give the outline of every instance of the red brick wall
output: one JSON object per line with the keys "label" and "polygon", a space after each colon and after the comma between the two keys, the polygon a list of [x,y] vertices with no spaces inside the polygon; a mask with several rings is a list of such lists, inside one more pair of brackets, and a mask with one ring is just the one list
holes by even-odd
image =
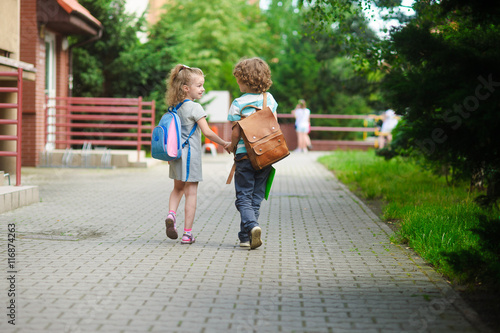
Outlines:
{"label": "red brick wall", "polygon": [[[36,12],[36,0],[21,0],[20,37],[20,60],[32,64],[34,64],[37,69],[36,77],[38,81],[40,75],[39,71],[41,70],[39,60],[39,37]],[[35,86],[36,82],[30,81],[25,81],[23,85],[24,86],[23,97],[23,107],[24,113],[35,113]]]}
{"label": "red brick wall", "polygon": [[37,71],[35,81],[25,81],[23,84],[23,119],[22,138],[23,142],[22,151],[22,166],[36,166],[38,163],[38,155],[39,151],[43,150],[44,124],[44,97],[45,75],[45,47],[44,40],[40,38],[40,33],[37,21],[36,0],[21,0],[21,25],[20,52],[20,60],[29,63],[34,64]]}
{"label": "red brick wall", "polygon": [[[45,41],[41,36],[45,29],[38,26],[36,5],[38,0],[21,0],[21,33],[20,60],[29,63],[34,64],[37,71],[35,81],[25,81],[23,92],[23,129],[22,166],[36,166],[39,162],[39,153],[44,150],[45,138]],[[64,36],[58,34],[56,40],[56,86],[57,96],[68,96],[69,54],[67,50],[62,51],[62,43]]]}

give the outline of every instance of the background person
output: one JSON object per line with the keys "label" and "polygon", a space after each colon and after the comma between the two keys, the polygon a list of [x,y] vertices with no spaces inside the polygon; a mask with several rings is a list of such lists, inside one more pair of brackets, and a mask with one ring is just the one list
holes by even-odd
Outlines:
{"label": "background person", "polygon": [[378,146],[381,150],[383,148],[392,141],[392,136],[391,132],[396,126],[398,122],[398,118],[395,113],[392,109],[389,109],[384,112],[382,119],[383,121],[378,137]]}
{"label": "background person", "polygon": [[296,107],[292,112],[296,120],[295,122],[295,126],[297,137],[297,147],[296,152],[307,152],[311,147],[311,143],[310,138],[308,134],[310,130],[310,110],[306,107],[306,103],[304,99],[300,99]]}

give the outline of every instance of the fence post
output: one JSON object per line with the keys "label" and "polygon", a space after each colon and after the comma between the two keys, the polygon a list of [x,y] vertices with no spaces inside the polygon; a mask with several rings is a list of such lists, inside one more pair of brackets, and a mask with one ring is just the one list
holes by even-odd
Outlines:
{"label": "fence post", "polygon": [[21,177],[22,155],[22,102],[23,80],[23,69],[18,67],[18,91],[17,95],[18,101],[18,115],[17,134],[18,138],[17,139],[17,143],[16,172],[16,186],[21,186]]}
{"label": "fence post", "polygon": [[[367,119],[364,119],[363,123],[364,127],[367,127],[368,126],[368,122]],[[365,130],[363,133],[363,140],[366,140],[367,138],[367,133]]]}
{"label": "fence post", "polygon": [[141,95],[138,99],[138,119],[137,138],[137,162],[140,162],[140,152],[142,136],[141,134],[142,132],[142,97]]}
{"label": "fence post", "polygon": [[47,94],[45,96],[45,105],[44,124],[44,128],[43,132],[44,134],[44,151],[47,146],[48,142],[48,108],[49,98]]}
{"label": "fence post", "polygon": [[[73,128],[69,126],[71,122],[70,118],[71,118],[72,107],[73,103],[73,97],[67,97],[66,101],[65,110],[64,125],[66,141],[66,149],[71,148],[70,139],[71,141],[71,136],[68,132],[72,132]],[[57,99],[55,104],[56,106],[57,107]],[[56,115],[57,113],[57,108],[56,109]],[[57,128],[55,131],[57,132]]]}
{"label": "fence post", "polygon": [[155,122],[155,100],[152,100],[151,111],[151,135],[153,131],[156,123]]}

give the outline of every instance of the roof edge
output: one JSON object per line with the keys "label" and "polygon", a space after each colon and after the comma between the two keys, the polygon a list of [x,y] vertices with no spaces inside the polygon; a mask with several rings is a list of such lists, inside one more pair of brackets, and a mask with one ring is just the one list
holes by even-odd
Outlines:
{"label": "roof edge", "polygon": [[99,28],[99,29],[103,29],[102,23],[98,20],[84,7],[76,0],[56,0],[59,5],[69,14],[78,16],[84,20],[93,24]]}

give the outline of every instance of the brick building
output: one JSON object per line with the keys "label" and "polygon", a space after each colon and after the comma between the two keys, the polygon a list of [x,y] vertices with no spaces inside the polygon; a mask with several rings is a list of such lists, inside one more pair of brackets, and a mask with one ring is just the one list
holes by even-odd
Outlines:
{"label": "brick building", "polygon": [[[100,38],[102,33],[102,25],[89,11],[79,4],[77,0],[2,0],[2,10],[0,14],[0,67],[2,71],[9,70],[16,71],[18,66],[27,70],[27,79],[23,86],[22,153],[22,166],[37,166],[39,158],[39,153],[44,149],[45,137],[45,96],[58,97],[64,97],[68,96],[71,80],[70,71],[70,60],[72,49],[79,46],[69,44],[67,37],[71,35],[83,35],[89,38],[83,43],[92,42]],[[11,162],[7,161],[4,157],[0,157],[0,170],[12,171]],[[4,134],[5,129],[0,129],[0,134]],[[7,29],[11,30],[4,33]]]}

